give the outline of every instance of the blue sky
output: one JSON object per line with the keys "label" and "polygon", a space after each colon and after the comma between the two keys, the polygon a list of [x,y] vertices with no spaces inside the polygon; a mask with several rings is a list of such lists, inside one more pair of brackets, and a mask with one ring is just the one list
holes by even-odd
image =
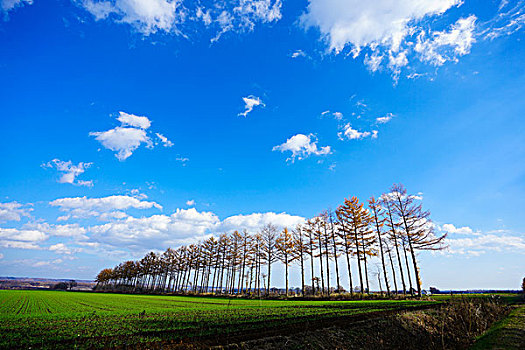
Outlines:
{"label": "blue sky", "polygon": [[[336,208],[345,198],[354,195],[363,199],[386,192],[393,183],[401,182],[413,193],[420,193],[438,231],[448,234],[449,249],[441,254],[421,253],[423,284],[447,288],[518,288],[524,270],[525,147],[523,120],[525,109],[524,35],[525,9],[524,1],[393,1],[311,0],[294,2],[275,0],[195,1],[0,0],[0,158],[0,275],[93,278],[100,269],[157,250],[201,239],[209,234],[243,227],[255,231],[266,222],[290,226],[329,207]],[[292,285],[300,282],[296,271],[292,272]]]}

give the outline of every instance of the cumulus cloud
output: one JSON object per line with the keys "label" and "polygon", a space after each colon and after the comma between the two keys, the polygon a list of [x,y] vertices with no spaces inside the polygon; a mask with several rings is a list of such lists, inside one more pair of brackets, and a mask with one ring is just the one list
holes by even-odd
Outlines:
{"label": "cumulus cloud", "polygon": [[485,232],[475,230],[468,226],[458,227],[453,224],[448,223],[440,226],[434,225],[436,229],[443,233],[448,233],[445,242],[447,248],[442,254],[454,255],[477,256],[488,253],[495,252],[506,252],[519,253],[523,254],[525,251],[525,238],[521,235],[515,235],[506,230],[500,230]]}
{"label": "cumulus cloud", "polygon": [[308,157],[311,155],[326,155],[331,153],[331,149],[330,146],[324,146],[319,148],[317,145],[317,140],[315,135],[311,134],[307,135],[303,134],[296,134],[290,138],[282,144],[273,147],[272,151],[288,152],[288,151],[292,153],[291,157],[287,159],[293,162],[296,158],[300,160]]}
{"label": "cumulus cloud", "polygon": [[456,227],[452,224],[446,224],[442,225],[442,230],[448,233],[457,234],[463,234],[467,235],[480,234],[478,233],[474,233],[474,232],[471,228],[467,226],[461,227]]}
{"label": "cumulus cloud", "polygon": [[248,113],[253,112],[251,111],[255,108],[253,107],[259,106],[264,107],[265,105],[260,98],[252,95],[250,95],[250,96],[242,98],[245,104],[245,111],[238,114],[240,116],[242,116],[247,117]]}
{"label": "cumulus cloud", "polygon": [[177,25],[183,21],[186,15],[186,11],[182,5],[182,1],[178,0],[110,0],[106,1],[90,0],[84,0],[82,3],[83,7],[94,16],[96,20],[113,19],[119,23],[126,23],[132,26],[136,30],[147,36],[160,31],[178,33]]}
{"label": "cumulus cloud", "polygon": [[48,235],[38,230],[27,229],[5,228],[0,228],[0,247],[7,248],[32,249],[41,249],[38,243],[45,241],[48,237]]}
{"label": "cumulus cloud", "polygon": [[188,200],[187,202],[186,200],[186,205],[190,206],[194,206],[195,204],[195,200]]}
{"label": "cumulus cloud", "polygon": [[399,78],[402,68],[411,71],[408,75],[412,77],[425,75],[414,71],[416,62],[438,67],[448,62],[457,62],[461,56],[468,55],[477,38],[487,39],[491,40],[502,35],[509,35],[522,29],[525,24],[525,2],[521,0],[514,2],[502,2],[497,13],[490,19],[484,22],[478,22],[477,16],[473,14],[457,19],[447,26],[434,19],[444,17],[445,13],[453,15],[451,9],[462,6],[464,0],[402,0],[396,1],[384,0],[372,1],[348,0],[309,0],[308,6],[300,21],[305,28],[313,27],[318,30],[329,51],[337,54],[347,50],[355,59],[363,53],[365,66],[372,72],[384,69],[390,71],[395,82]]}
{"label": "cumulus cloud", "polygon": [[[151,125],[151,121],[146,116],[139,116],[120,111],[119,115],[116,119],[122,124],[110,130],[99,132],[90,132],[89,135],[94,137],[98,141],[106,148],[117,153],[115,155],[118,160],[123,161],[130,157],[134,151],[144,144],[149,148],[153,148],[154,144],[148,134],[148,130]],[[170,147],[174,144],[160,133],[155,133],[165,147]]]}
{"label": "cumulus cloud", "polygon": [[59,183],[67,183],[82,186],[92,187],[93,183],[90,179],[89,181],[83,180],[77,180],[76,177],[84,173],[87,168],[91,167],[92,163],[87,163],[81,162],[76,165],[71,162],[73,161],[62,161],[58,159],[54,159],[49,162],[42,164],[42,167],[47,168],[54,168],[62,174],[58,180]]}
{"label": "cumulus cloud", "polygon": [[83,227],[76,223],[74,224],[70,224],[58,225],[60,224],[53,225],[46,222],[38,222],[36,223],[31,223],[24,225],[24,229],[34,230],[42,233],[47,236],[61,237],[68,238],[86,238],[85,234],[87,233],[87,229]]}
{"label": "cumulus cloud", "polygon": [[20,221],[22,217],[29,217],[30,213],[33,209],[28,207],[25,205],[15,201],[11,202],[0,203],[0,222],[13,221]]}
{"label": "cumulus cloud", "polygon": [[438,15],[443,13],[453,6],[458,6],[463,2],[459,0],[433,0],[429,1],[409,0],[392,1],[388,0],[371,1],[349,0],[310,0],[306,13],[302,17],[302,23],[308,27],[313,26],[319,29],[323,37],[328,43],[330,51],[340,52],[347,46],[351,46],[355,53],[359,53],[362,47],[381,44],[389,44],[395,52],[401,42],[410,30],[410,24],[429,16]]}
{"label": "cumulus cloud", "polygon": [[131,156],[134,151],[144,142],[148,147],[152,147],[151,139],[147,135],[145,131],[141,129],[133,128],[117,127],[108,131],[100,132],[91,132],[89,136],[94,136],[97,141],[98,141],[106,148],[116,152],[116,156],[118,160],[123,161]]}
{"label": "cumulus cloud", "polygon": [[223,220],[216,230],[219,231],[231,231],[237,229],[245,229],[251,232],[255,232],[261,229],[265,224],[272,224],[282,228],[286,227],[291,228],[306,221],[303,217],[291,215],[286,213],[281,213],[268,212],[264,213],[254,213],[246,215],[239,215],[231,216]]}
{"label": "cumulus cloud", "polygon": [[251,232],[256,232],[266,224],[271,223],[279,227],[292,227],[300,223],[304,222],[304,218],[283,213],[276,213],[272,212],[230,216],[221,221],[213,212],[200,212],[193,208],[188,209],[178,209],[171,215],[156,215],[141,218],[129,217],[125,220],[90,227],[88,231],[92,232],[91,241],[102,245],[124,247],[132,250],[143,251],[151,249],[165,249],[169,246],[175,246],[197,241],[206,237],[232,231],[245,229]]}
{"label": "cumulus cloud", "polygon": [[49,202],[50,205],[58,208],[68,214],[63,219],[76,218],[98,217],[103,220],[114,218],[124,218],[128,216],[120,211],[132,208],[137,209],[149,209],[153,208],[162,209],[161,205],[152,201],[145,201],[138,198],[124,195],[114,195],[110,196],[97,198],[77,197],[62,198]]}
{"label": "cumulus cloud", "polygon": [[448,246],[448,253],[452,254],[469,255],[477,256],[489,252],[494,252],[509,251],[523,254],[525,251],[525,239],[520,236],[505,235],[485,234],[480,234],[474,237],[462,238],[447,238],[446,243]]}
{"label": "cumulus cloud", "polygon": [[193,208],[188,209],[179,209],[170,216],[164,215],[156,215],[141,218],[129,217],[124,220],[90,227],[91,239],[95,242],[109,245],[126,246],[131,249],[143,249],[146,247],[150,249],[164,249],[169,245],[174,245],[183,243],[188,240],[198,239],[208,233],[219,223],[219,219],[214,213],[208,212],[199,212]]}
{"label": "cumulus cloud", "polygon": [[151,126],[151,122],[147,117],[143,116],[139,116],[120,111],[117,120],[121,122],[123,126],[128,126],[135,127],[143,129],[147,129]]}
{"label": "cumulus cloud", "polygon": [[68,247],[63,243],[56,243],[58,244],[51,245],[48,249],[53,252],[58,254],[71,255],[71,254],[76,253],[80,251],[80,249],[76,248],[77,249],[73,249],[69,247]]}
{"label": "cumulus cloud", "polygon": [[345,138],[352,140],[355,139],[362,139],[368,137],[377,138],[378,132],[376,129],[371,132],[366,131],[362,132],[352,128],[351,124],[349,123],[348,123],[343,126],[343,131],[338,133],[338,135],[339,139],[343,140]]}

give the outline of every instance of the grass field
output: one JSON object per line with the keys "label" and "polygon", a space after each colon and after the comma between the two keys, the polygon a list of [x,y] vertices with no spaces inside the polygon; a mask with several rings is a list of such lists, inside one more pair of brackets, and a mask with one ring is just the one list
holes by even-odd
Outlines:
{"label": "grass field", "polygon": [[500,321],[495,323],[489,330],[478,339],[472,348],[473,350],[492,349],[525,349],[525,305],[515,306],[515,308],[507,317]]}
{"label": "grass field", "polygon": [[0,348],[18,348],[39,347],[48,348],[101,347],[136,345],[145,342],[171,342],[198,339],[209,337],[223,337],[244,332],[254,332],[263,329],[344,316],[360,315],[378,311],[400,309],[431,304],[429,301],[287,301],[168,296],[128,295],[116,294],[64,292],[54,291],[25,291],[12,290],[0,292]]}

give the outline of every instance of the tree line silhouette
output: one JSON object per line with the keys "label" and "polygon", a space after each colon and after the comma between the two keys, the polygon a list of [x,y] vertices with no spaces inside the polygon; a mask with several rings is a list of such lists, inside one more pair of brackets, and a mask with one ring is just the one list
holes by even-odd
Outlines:
{"label": "tree line silhouette", "polygon": [[[271,293],[270,284],[273,264],[280,262],[284,265],[285,293],[289,296],[289,269],[292,264],[299,264],[301,273],[301,295],[327,295],[346,292],[340,282],[341,274],[345,268],[349,280],[348,291],[352,296],[357,288],[361,295],[370,291],[369,282],[370,258],[376,256],[380,261],[377,274],[380,290],[383,295],[382,279],[388,296],[395,294],[422,294],[420,269],[417,258],[417,251],[443,249],[446,235],[436,236],[429,212],[424,210],[417,196],[409,194],[402,184],[397,184],[379,198],[371,197],[367,202],[367,208],[356,196],[346,200],[334,211],[326,210],[291,229],[284,227],[281,231],[274,224],[265,224],[259,232],[251,233],[246,230],[237,230],[214,237],[210,237],[200,243],[168,249],[162,253],[151,252],[139,261],[126,261],[112,268],[103,269],[96,277],[96,290],[115,290],[132,292],[237,294],[267,296]],[[331,265],[335,267],[336,286],[331,286],[330,272]],[[352,264],[357,264],[358,276],[352,276]],[[305,265],[310,264],[310,276],[305,276]],[[358,287],[354,288],[354,278],[358,280]],[[310,280],[311,285],[306,285],[305,278]],[[314,267],[314,260],[318,266],[318,272]],[[342,260],[346,268],[340,266]]]}

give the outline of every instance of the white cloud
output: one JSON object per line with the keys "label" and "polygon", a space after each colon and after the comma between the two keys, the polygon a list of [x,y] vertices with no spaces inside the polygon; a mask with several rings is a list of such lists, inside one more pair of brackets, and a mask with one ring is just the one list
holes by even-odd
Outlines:
{"label": "white cloud", "polygon": [[58,264],[60,264],[64,261],[61,259],[55,259],[51,261],[35,261],[37,262],[27,261],[30,262],[32,267],[37,267],[35,268],[42,267],[53,267]]}
{"label": "white cloud", "polygon": [[52,168],[56,168],[62,174],[58,180],[59,183],[67,183],[82,186],[92,187],[94,183],[90,180],[88,181],[84,180],[76,180],[76,177],[84,173],[87,168],[91,167],[92,163],[87,163],[81,162],[76,165],[73,164],[72,161],[62,161],[58,159],[53,159],[52,161],[42,164],[42,167]]}
{"label": "white cloud", "polygon": [[14,228],[0,228],[0,239],[16,240],[18,241],[35,242],[42,241],[47,239],[47,235],[39,230],[16,229]]}
{"label": "white cloud", "polygon": [[480,234],[472,238],[463,238],[453,239],[447,237],[446,242],[448,245],[448,253],[452,254],[469,255],[477,256],[489,252],[493,252],[510,251],[523,254],[525,251],[525,238],[518,236],[487,234]]}
{"label": "white cloud", "polygon": [[141,218],[129,217],[124,220],[90,227],[90,231],[94,242],[122,247],[125,246],[131,249],[165,249],[170,245],[180,244],[188,240],[201,238],[211,230],[219,223],[219,219],[214,213],[208,212],[199,212],[193,208],[188,209],[179,209],[170,216],[164,215],[156,215]]}
{"label": "white cloud", "polygon": [[186,205],[190,206],[194,206],[195,204],[195,200],[188,200],[187,202],[186,200]]}
{"label": "white cloud", "polygon": [[336,120],[342,120],[343,118],[343,114],[340,112],[333,112],[332,114]]}
{"label": "white cloud", "polygon": [[[153,148],[154,144],[150,136],[151,132],[147,130],[151,127],[151,122],[148,117],[129,114],[121,111],[116,119],[121,123],[121,125],[109,130],[101,132],[90,132],[89,135],[94,136],[96,140],[100,142],[104,147],[117,153],[115,155],[118,160],[123,161],[130,157],[136,149],[145,144],[147,148]],[[161,141],[164,147],[172,147],[173,143],[160,133],[156,133],[157,138]]]}
{"label": "white cloud", "polygon": [[124,126],[129,126],[143,129],[147,129],[151,126],[151,122],[147,117],[143,116],[139,116],[120,111],[119,110],[119,115],[116,119],[121,122],[123,127]]}
{"label": "white cloud", "polygon": [[0,228],[0,247],[7,248],[30,249],[40,249],[42,248],[37,244],[45,240],[49,237],[45,233],[38,230],[27,229],[5,228]]}
{"label": "white cloud", "polygon": [[306,158],[311,155],[326,155],[331,153],[331,149],[330,146],[326,146],[318,148],[317,144],[317,140],[315,135],[311,134],[307,135],[301,134],[297,134],[288,139],[286,142],[280,145],[274,146],[272,150],[275,151],[285,152],[289,151],[293,154],[287,159],[294,161],[296,158],[300,160]]}
{"label": "white cloud", "polygon": [[78,197],[62,198],[49,202],[51,206],[57,207],[62,211],[68,213],[63,219],[76,218],[86,218],[91,216],[98,217],[103,220],[114,218],[122,219],[128,216],[120,211],[132,208],[137,209],[149,209],[153,208],[162,209],[161,205],[152,201],[144,201],[134,197],[122,195],[112,195],[112,196],[97,198]]}
{"label": "white cloud", "polygon": [[242,98],[245,104],[245,111],[238,114],[238,116],[242,116],[247,117],[248,113],[249,113],[255,108],[253,107],[259,106],[264,107],[265,105],[260,98],[252,95],[250,95],[250,96]]}
{"label": "white cloud", "polygon": [[247,215],[239,215],[231,216],[223,220],[216,230],[219,232],[224,230],[225,231],[240,230],[245,229],[251,232],[256,232],[262,228],[265,224],[272,224],[282,228],[286,227],[291,228],[305,221],[304,217],[290,215],[286,213],[281,213],[267,212],[265,213],[254,213]]}
{"label": "white cloud", "polygon": [[304,51],[300,50],[295,50],[297,51],[294,51],[291,55],[292,58],[305,57],[306,57],[306,55]]}
{"label": "white cloud", "polygon": [[375,52],[370,55],[366,54],[364,61],[364,63],[370,71],[374,72],[378,70],[379,70],[381,64],[384,56]]}
{"label": "white cloud", "polygon": [[397,1],[385,0],[368,1],[354,0],[310,0],[306,13],[301,18],[303,24],[308,27],[313,26],[319,29],[323,38],[327,40],[330,50],[340,52],[347,46],[351,46],[355,53],[359,53],[362,47],[384,44],[388,44],[396,52],[401,42],[410,30],[411,23],[430,16],[442,14],[450,8],[461,4],[462,0],[401,0]]}
{"label": "white cloud", "polygon": [[8,202],[4,203],[0,203],[0,222],[13,221],[20,221],[22,217],[30,217],[30,212],[34,209],[28,208],[24,205],[20,203],[16,202]]}
{"label": "white cloud", "polygon": [[10,11],[18,7],[20,7],[26,5],[31,5],[33,2],[33,0],[0,0],[0,7],[1,11],[0,12],[4,12],[6,14]]}
{"label": "white cloud", "polygon": [[177,157],[176,160],[177,161],[181,163],[183,165],[181,166],[185,166],[188,164],[186,164],[189,160],[189,158],[185,157]]}
{"label": "white cloud", "polygon": [[116,157],[121,161],[123,161],[132,155],[133,152],[143,143],[150,147],[152,146],[151,141],[144,130],[135,128],[116,127],[107,131],[101,132],[91,132],[89,136],[95,136],[96,140],[100,142],[104,147],[113,151],[117,152]]}
{"label": "white cloud", "polygon": [[109,18],[113,18],[116,22],[129,24],[138,31],[147,36],[155,33],[159,31],[168,32],[178,32],[177,25],[183,21],[186,13],[181,0],[118,0],[106,1],[84,0],[82,4],[84,8],[92,14],[96,20],[101,20]]}
{"label": "white cloud", "polygon": [[279,227],[292,227],[299,223],[304,222],[304,218],[283,213],[276,213],[272,212],[230,216],[222,221],[213,212],[200,212],[193,208],[188,209],[178,209],[171,215],[156,215],[141,218],[129,217],[125,220],[90,227],[89,230],[92,234],[90,243],[95,243],[107,246],[115,246],[121,248],[125,248],[135,251],[145,251],[153,249],[165,249],[169,246],[174,247],[181,244],[185,244],[202,239],[212,234],[216,235],[226,232],[245,229],[251,232],[256,232],[261,229],[264,224],[271,223]]}
{"label": "white cloud", "polygon": [[282,16],[280,10],[282,5],[281,0],[239,0],[238,5],[232,10],[240,19],[242,27],[245,27],[252,31],[256,22],[268,23],[279,20]]}
{"label": "white cloud", "polygon": [[442,225],[442,230],[448,233],[457,234],[464,234],[469,235],[478,234],[480,233],[474,233],[472,229],[471,228],[467,226],[461,227],[456,227],[452,224],[446,224]]}
{"label": "white cloud", "polygon": [[173,143],[163,135],[159,133],[156,133],[156,135],[161,141],[164,146],[168,148],[173,146]]}
{"label": "white cloud", "polygon": [[47,236],[63,237],[72,238],[85,238],[86,229],[78,224],[51,225],[45,222],[41,222],[37,223],[31,223],[24,225],[24,229],[34,230],[42,233]]}
{"label": "white cloud", "polygon": [[48,249],[53,252],[59,254],[71,255],[72,254],[81,251],[77,248],[78,249],[72,249],[68,247],[63,243],[56,243],[58,244],[51,245]]}
{"label": "white cloud", "polygon": [[522,29],[525,24],[525,1],[521,0],[514,1],[511,3],[510,1],[502,0],[499,7],[497,16],[487,22],[484,30],[479,34],[487,39],[492,40],[505,35],[510,35]]}
{"label": "white cloud", "polygon": [[206,26],[209,26],[212,22],[211,14],[209,9],[205,11],[204,10],[202,7],[198,7],[197,9],[196,16],[197,18],[201,19]]}
{"label": "white cloud", "polygon": [[414,48],[415,51],[420,54],[421,60],[428,62],[436,66],[441,65],[448,61],[457,61],[459,56],[465,55],[469,53],[473,43],[475,42],[474,33],[476,16],[472,15],[466,18],[462,18],[452,25],[449,31],[437,31],[433,32],[427,37],[426,32],[422,30],[417,37],[417,42]]}
{"label": "white cloud", "polygon": [[[330,52],[339,53],[347,49],[354,59],[364,53],[364,65],[372,72],[379,71],[382,67],[391,72],[396,83],[403,69],[414,70],[414,60],[433,66],[440,66],[447,62],[457,62],[461,56],[468,55],[477,38],[492,39],[501,35],[509,35],[521,29],[525,24],[524,1],[520,0],[514,5],[503,4],[495,17],[485,22],[478,23],[475,15],[471,14],[454,22],[447,28],[443,30],[443,21],[434,20],[442,16],[451,9],[462,5],[464,0],[401,0],[397,1],[385,0],[370,1],[350,0],[309,0],[307,11],[301,16],[301,23],[306,27],[314,27],[318,29]],[[412,73],[411,78],[425,75],[425,73]]]}
{"label": "white cloud", "polygon": [[225,33],[231,31],[241,32],[246,31],[252,31],[257,23],[268,23],[277,21],[282,18],[281,11],[282,4],[281,0],[244,0],[222,1],[215,0],[208,4],[208,9],[200,3],[180,0],[82,0],[82,6],[94,16],[95,20],[109,20],[119,23],[125,23],[130,25],[137,31],[146,36],[156,33],[172,33],[188,37],[189,33],[194,33],[200,29],[194,26],[201,23],[205,29],[218,30],[210,41],[215,42]]}
{"label": "white cloud", "polygon": [[376,118],[376,122],[380,124],[384,124],[389,122],[394,116],[395,115],[391,113],[387,113],[385,116]]}
{"label": "white cloud", "polygon": [[362,139],[367,137],[372,136],[372,138],[377,138],[377,131],[375,130],[372,132],[365,131],[363,132],[353,129],[350,123],[347,123],[343,128],[343,132],[339,132],[338,135],[342,141],[345,137],[352,140],[353,139]]}

